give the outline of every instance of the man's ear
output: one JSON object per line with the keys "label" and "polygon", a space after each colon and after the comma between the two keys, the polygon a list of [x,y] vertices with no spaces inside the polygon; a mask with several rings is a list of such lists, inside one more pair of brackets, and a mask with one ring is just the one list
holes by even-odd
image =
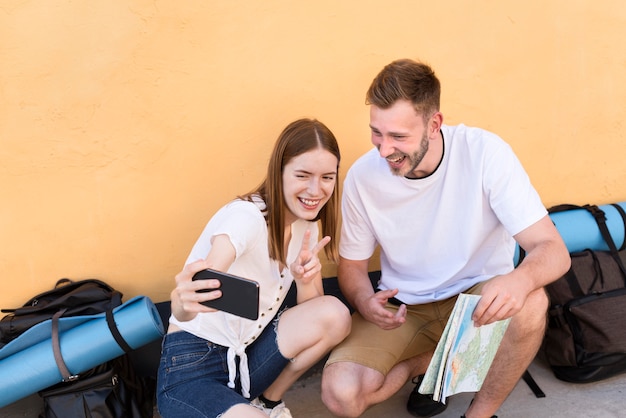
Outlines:
{"label": "man's ear", "polygon": [[433,139],[438,136],[441,127],[443,123],[443,114],[437,110],[430,118],[428,122],[428,134],[429,138]]}

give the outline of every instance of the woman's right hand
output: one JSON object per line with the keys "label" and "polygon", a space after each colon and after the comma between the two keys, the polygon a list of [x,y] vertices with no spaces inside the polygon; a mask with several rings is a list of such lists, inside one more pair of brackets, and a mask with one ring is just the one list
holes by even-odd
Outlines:
{"label": "woman's right hand", "polygon": [[[177,320],[182,322],[191,320],[200,312],[213,312],[217,309],[210,308],[200,303],[221,297],[220,284],[219,280],[215,279],[193,281],[192,278],[196,272],[209,268],[213,268],[210,262],[206,260],[198,260],[185,266],[175,277],[176,286],[170,294],[172,313]],[[205,289],[216,289],[212,291],[200,293],[197,291]]]}

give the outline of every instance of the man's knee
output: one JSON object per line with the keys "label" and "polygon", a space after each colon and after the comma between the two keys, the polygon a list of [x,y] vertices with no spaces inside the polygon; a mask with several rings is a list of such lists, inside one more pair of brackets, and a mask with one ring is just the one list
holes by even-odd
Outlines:
{"label": "man's knee", "polygon": [[529,335],[539,334],[544,335],[547,319],[547,313],[549,302],[545,289],[541,288],[530,293],[521,311],[514,316],[509,327],[515,333],[518,338],[525,338]]}
{"label": "man's knee", "polygon": [[545,325],[549,303],[548,297],[546,293],[544,288],[540,288],[530,293],[528,297],[524,307],[522,311],[526,317],[534,319],[539,323]]}
{"label": "man's knee", "polygon": [[361,415],[363,411],[360,401],[363,395],[357,381],[353,377],[349,371],[345,370],[345,364],[341,363],[328,364],[324,369],[322,376],[321,389],[321,398],[326,407],[335,415],[345,417],[357,417]]}
{"label": "man's knee", "polygon": [[544,315],[547,311],[549,303],[548,297],[546,292],[544,288],[542,287],[530,293],[528,299],[530,303],[534,304],[538,312],[541,311]]}

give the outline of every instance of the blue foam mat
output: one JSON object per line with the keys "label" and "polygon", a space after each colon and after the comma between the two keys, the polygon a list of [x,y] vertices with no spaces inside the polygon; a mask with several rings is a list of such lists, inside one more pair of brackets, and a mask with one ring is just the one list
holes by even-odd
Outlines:
{"label": "blue foam mat", "polygon": [[[586,209],[576,209],[550,214],[550,216],[570,252],[576,252],[588,249],[599,251],[608,251],[609,249],[601,234],[597,224],[593,216]],[[617,249],[623,245],[625,236],[624,223],[620,214],[616,208],[611,205],[603,205],[598,207],[605,212],[607,227],[614,241]],[[618,205],[626,210],[626,202],[619,202]]]}
{"label": "blue foam mat", "polygon": [[[592,214],[584,209],[575,209],[549,214],[550,218],[555,225],[565,244],[569,252],[578,252],[587,249],[598,251],[609,251],[608,246],[602,237],[600,230]],[[626,234],[623,220],[617,209],[611,205],[602,205],[598,207],[605,212],[607,227],[614,241],[617,248],[619,248],[623,245]],[[519,259],[519,246],[516,246],[514,260],[516,266]],[[616,203],[626,211],[626,202]]]}
{"label": "blue foam mat", "polygon": [[[36,325],[2,348],[0,354],[0,408],[62,381],[62,377],[54,358],[51,339],[51,320]],[[64,360],[71,373],[79,374],[107,361],[116,358],[124,353],[110,333],[104,313],[96,315],[59,318],[60,349]],[[138,296],[114,309],[114,319],[121,335],[134,350],[161,337],[164,333],[164,327],[156,307],[148,297]]]}

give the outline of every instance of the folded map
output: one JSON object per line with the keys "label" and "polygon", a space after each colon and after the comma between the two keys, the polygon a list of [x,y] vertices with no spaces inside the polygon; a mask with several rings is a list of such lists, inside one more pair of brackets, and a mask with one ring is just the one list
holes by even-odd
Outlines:
{"label": "folded map", "polygon": [[510,320],[508,319],[477,327],[471,318],[473,312],[480,299],[479,295],[460,294],[432,358],[424,378],[418,390],[423,394],[433,394],[433,400],[445,403],[447,397],[462,392],[475,392],[480,390],[486,375],[491,365]]}

